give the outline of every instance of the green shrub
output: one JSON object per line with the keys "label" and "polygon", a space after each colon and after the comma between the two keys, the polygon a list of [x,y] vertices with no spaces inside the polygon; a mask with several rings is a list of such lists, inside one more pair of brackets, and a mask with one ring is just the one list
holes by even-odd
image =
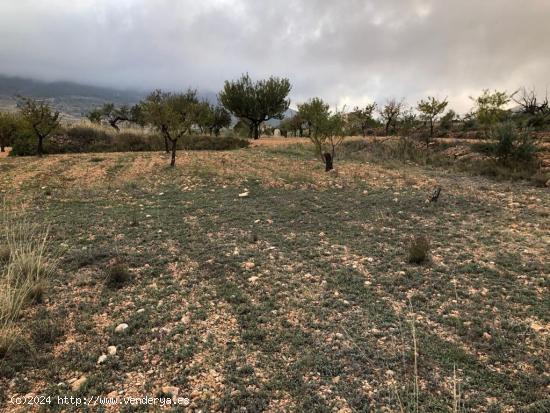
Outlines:
{"label": "green shrub", "polygon": [[25,129],[19,129],[15,134],[12,145],[12,149],[10,153],[11,156],[31,156],[37,154],[37,143],[36,138],[33,133]]}
{"label": "green shrub", "polygon": [[518,130],[513,122],[507,122],[501,124],[496,127],[494,134],[497,141],[494,149],[494,153],[497,158],[503,162],[512,161],[521,161],[528,162],[532,161],[537,150],[532,134],[527,130]]}

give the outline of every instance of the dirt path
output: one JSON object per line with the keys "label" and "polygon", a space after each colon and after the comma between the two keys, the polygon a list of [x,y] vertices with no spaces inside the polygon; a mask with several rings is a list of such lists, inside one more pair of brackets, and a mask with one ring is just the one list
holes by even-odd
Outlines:
{"label": "dirt path", "polygon": [[0,158],[6,157],[8,156],[10,151],[11,151],[11,148],[5,148],[5,152],[0,152]]}

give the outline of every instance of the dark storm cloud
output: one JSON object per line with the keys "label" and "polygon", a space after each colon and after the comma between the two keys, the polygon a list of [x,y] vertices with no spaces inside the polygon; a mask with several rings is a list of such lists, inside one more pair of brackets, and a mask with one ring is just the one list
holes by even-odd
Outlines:
{"label": "dark storm cloud", "polygon": [[550,2],[545,0],[451,0],[313,1],[283,0],[275,2],[259,1],[95,0],[0,0],[0,73],[33,77],[48,80],[69,80],[110,86],[140,88],[184,88],[190,86],[215,91],[221,87],[224,79],[233,78],[247,71],[255,78],[272,74],[290,77],[294,86],[292,97],[295,103],[313,96],[321,96],[334,105],[356,105],[393,96],[406,98],[410,104],[428,94],[449,98],[452,106],[464,112],[471,105],[467,96],[478,94],[482,88],[514,89],[522,85],[535,86],[544,91],[550,82],[550,51],[548,22],[550,18]]}

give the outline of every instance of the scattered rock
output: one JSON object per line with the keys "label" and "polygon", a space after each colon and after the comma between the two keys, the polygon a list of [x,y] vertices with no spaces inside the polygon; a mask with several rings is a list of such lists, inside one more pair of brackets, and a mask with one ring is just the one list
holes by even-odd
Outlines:
{"label": "scattered rock", "polygon": [[81,376],[80,378],[72,382],[71,387],[72,390],[75,391],[79,391],[87,382],[87,377],[85,376]]}
{"label": "scattered rock", "polygon": [[104,354],[102,354],[99,358],[98,357],[97,364],[101,364],[103,363],[107,360],[108,356]]}
{"label": "scattered rock", "polygon": [[485,332],[483,333],[483,337],[486,341],[490,341],[492,338],[491,334],[487,333],[489,332]]}
{"label": "scattered rock", "polygon": [[109,355],[116,355],[117,351],[117,350],[116,346],[108,346],[107,350]]}
{"label": "scattered rock", "polygon": [[190,323],[190,317],[188,315],[184,315],[184,317],[183,315],[180,321],[184,324],[186,325]]}
{"label": "scattered rock", "polygon": [[143,308],[141,308],[137,310],[137,313],[141,313],[145,311],[145,309]]}
{"label": "scattered rock", "polygon": [[260,278],[257,276],[252,276],[248,278],[248,281],[252,283],[254,283]]}
{"label": "scattered rock", "polygon": [[124,323],[120,323],[115,329],[116,334],[117,333],[121,333],[127,330],[128,326],[129,328],[128,324]]}
{"label": "scattered rock", "polygon": [[244,193],[240,193],[238,196],[241,198],[247,197],[249,196],[249,192],[243,192]]}
{"label": "scattered rock", "polygon": [[248,270],[250,270],[254,268],[255,266],[256,265],[252,262],[248,261],[242,264],[242,267]]}

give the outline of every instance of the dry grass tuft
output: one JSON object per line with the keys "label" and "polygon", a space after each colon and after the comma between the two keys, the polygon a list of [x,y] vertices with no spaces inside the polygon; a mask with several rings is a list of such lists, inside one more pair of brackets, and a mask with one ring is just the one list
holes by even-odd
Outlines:
{"label": "dry grass tuft", "polygon": [[409,263],[420,264],[426,262],[429,258],[430,248],[430,244],[428,238],[422,235],[420,236],[416,236],[411,239],[408,249],[408,259]]}
{"label": "dry grass tuft", "polygon": [[2,239],[7,247],[8,254],[3,255],[8,258],[0,270],[0,354],[7,354],[22,338],[17,323],[19,315],[25,305],[31,302],[42,302],[48,279],[51,275],[53,270],[53,261],[46,251],[46,243],[48,235],[48,231],[41,230],[36,226],[4,211]]}
{"label": "dry grass tuft", "polygon": [[120,287],[131,279],[131,275],[129,271],[128,267],[125,263],[120,261],[116,261],[107,268],[107,284],[111,287],[118,288]]}

